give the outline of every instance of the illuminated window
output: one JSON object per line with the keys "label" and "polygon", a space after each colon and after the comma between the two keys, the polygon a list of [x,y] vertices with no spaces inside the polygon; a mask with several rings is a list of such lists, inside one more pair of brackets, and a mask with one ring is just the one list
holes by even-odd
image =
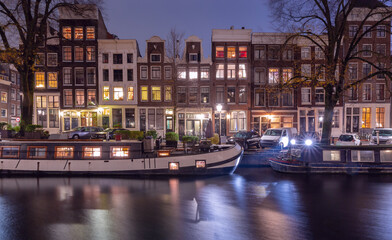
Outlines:
{"label": "illuminated window", "polygon": [[189,99],[188,97],[189,103],[197,103],[198,88],[196,87],[190,87],[189,90]]}
{"label": "illuminated window", "polygon": [[219,48],[217,45],[216,50],[216,58],[224,58],[224,48],[223,46],[219,46]]}
{"label": "illuminated window", "polygon": [[239,103],[246,103],[247,101],[247,96],[246,87],[239,87]]}
{"label": "illuminated window", "polygon": [[271,84],[275,84],[279,83],[279,69],[277,68],[270,68],[269,71],[269,83]]}
{"label": "illuminated window", "polygon": [[19,156],[19,148],[21,147],[15,146],[5,146],[1,148],[2,152],[2,157],[5,158],[18,158]]}
{"label": "illuminated window", "polygon": [[130,151],[129,147],[111,147],[111,158],[125,158],[129,157],[129,149]]}
{"label": "illuminated window", "polygon": [[86,27],[86,39],[89,40],[94,40],[95,38],[95,27]]}
{"label": "illuminated window", "polygon": [[230,103],[235,103],[236,87],[228,87],[227,90],[227,102]]}
{"label": "illuminated window", "polygon": [[96,90],[94,89],[90,89],[88,90],[87,91],[87,105],[90,106],[95,106],[97,101],[96,100]]}
{"label": "illuminated window", "polygon": [[206,166],[206,161],[204,160],[196,160],[196,164],[195,162],[196,168],[205,168]]}
{"label": "illuminated window", "polygon": [[71,27],[65,26],[67,27],[63,27],[62,30],[62,34],[65,39],[70,40],[72,35],[72,32]]}
{"label": "illuminated window", "polygon": [[36,108],[46,108],[47,106],[47,100],[46,96],[36,96]]}
{"label": "illuminated window", "polygon": [[76,102],[76,106],[84,106],[85,104],[85,99],[84,90],[75,90]]}
{"label": "illuminated window", "polygon": [[45,146],[36,147],[28,146],[27,151],[28,158],[46,158],[47,147]]}
{"label": "illuminated window", "polygon": [[172,170],[176,171],[179,170],[179,163],[177,162],[169,162],[169,169]]}
{"label": "illuminated window", "polygon": [[165,97],[164,95],[165,101],[171,101],[172,99],[172,87],[170,86],[165,86]]}
{"label": "illuminated window", "polygon": [[89,46],[87,47],[86,48],[86,61],[91,62],[95,62],[95,47],[93,46]]}
{"label": "illuminated window", "polygon": [[141,101],[148,101],[148,86],[141,86]]}
{"label": "illuminated window", "polygon": [[53,108],[58,108],[59,106],[59,96],[48,96],[48,107]]}
{"label": "illuminated window", "polygon": [[74,60],[78,62],[80,62],[84,60],[83,47],[81,47],[75,46],[74,51],[75,51],[74,56]]}
{"label": "illuminated window", "polygon": [[234,47],[227,47],[227,58],[232,59],[232,58],[236,58],[236,48]]}
{"label": "illuminated window", "polygon": [[230,131],[235,131],[246,130],[246,116],[245,112],[239,111],[241,112],[234,111],[232,113],[231,111],[230,124]]}
{"label": "illuminated window", "polygon": [[103,100],[110,100],[110,87],[106,86],[104,86],[103,89]]}
{"label": "illuminated window", "polygon": [[239,58],[247,58],[247,47],[245,46],[240,46],[239,49]]}
{"label": "illuminated window", "polygon": [[186,79],[186,68],[184,67],[178,67],[178,79]]}
{"label": "illuminated window", "polygon": [[340,161],[340,151],[332,150],[323,150],[323,161]]}
{"label": "illuminated window", "polygon": [[72,61],[72,47],[68,46],[64,46],[63,49],[63,60],[64,62],[68,62]]}
{"label": "illuminated window", "polygon": [[123,94],[124,96],[123,89],[122,87],[114,87],[114,92],[113,99],[116,101],[122,101],[123,99]]}
{"label": "illuminated window", "polygon": [[35,87],[38,88],[45,88],[45,73],[43,72],[36,72],[35,75]]}
{"label": "illuminated window", "polygon": [[210,89],[209,87],[201,87],[200,90],[201,94],[200,98],[201,96],[200,100],[201,98],[201,103],[209,103],[210,92],[209,88]]}
{"label": "illuminated window", "polygon": [[201,79],[204,80],[209,79],[209,68],[202,67],[200,71],[201,73]]}
{"label": "illuminated window", "polygon": [[189,69],[189,79],[194,80],[194,79],[198,79],[198,69],[193,67]]}
{"label": "illuminated window", "polygon": [[51,88],[57,88],[58,86],[58,76],[57,72],[49,72],[48,75],[48,87]]}
{"label": "illuminated window", "polygon": [[222,64],[217,64],[216,67],[216,79],[223,79],[224,77],[224,65]]}
{"label": "illuminated window", "polygon": [[239,79],[246,79],[247,76],[246,71],[246,64],[239,64],[239,68],[238,73]]}
{"label": "illuminated window", "polygon": [[74,30],[74,39],[77,40],[83,40],[83,27],[75,27]]}
{"label": "illuminated window", "polygon": [[152,101],[161,101],[161,87],[158,86],[154,86],[150,88],[152,88]]}
{"label": "illuminated window", "polygon": [[382,128],[384,127],[385,113],[385,108],[381,107],[383,108],[376,108],[376,127],[378,128]]}
{"label": "illuminated window", "polygon": [[370,128],[371,126],[371,108],[362,108],[362,128]]}
{"label": "illuminated window", "polygon": [[101,156],[101,147],[90,147],[84,146],[83,149],[83,158],[87,159],[94,158],[100,158]]}
{"label": "illuminated window", "polygon": [[72,146],[56,146],[55,149],[55,158],[60,158],[73,159],[74,153],[74,147]]}
{"label": "illuminated window", "polygon": [[1,92],[1,102],[3,103],[7,103],[7,94],[8,96],[7,92]]}
{"label": "illuminated window", "polygon": [[293,73],[291,68],[284,68],[282,71],[283,78],[283,82],[286,83],[293,77]]}
{"label": "illuminated window", "polygon": [[230,79],[235,79],[236,75],[235,66],[235,64],[228,64],[227,67],[227,78]]}
{"label": "illuminated window", "polygon": [[127,99],[130,100],[134,100],[134,88],[132,87],[128,87],[127,95]]}
{"label": "illuminated window", "polygon": [[64,90],[64,105],[67,106],[72,106],[73,102],[73,93],[71,89],[66,89],[68,90]]}

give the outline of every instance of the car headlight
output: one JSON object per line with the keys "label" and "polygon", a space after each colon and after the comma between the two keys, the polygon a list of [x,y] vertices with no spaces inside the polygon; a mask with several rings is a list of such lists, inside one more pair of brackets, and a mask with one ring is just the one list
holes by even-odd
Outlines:
{"label": "car headlight", "polygon": [[291,139],[290,142],[291,145],[295,145],[296,144],[296,140],[295,139]]}
{"label": "car headlight", "polygon": [[313,141],[309,139],[305,140],[305,145],[307,146],[311,146],[313,143]]}

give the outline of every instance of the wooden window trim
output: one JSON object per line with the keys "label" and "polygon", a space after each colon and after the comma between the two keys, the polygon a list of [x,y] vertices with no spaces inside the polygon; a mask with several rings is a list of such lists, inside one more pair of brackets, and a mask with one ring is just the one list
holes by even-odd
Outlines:
{"label": "wooden window trim", "polygon": [[[55,156],[53,156],[57,159],[73,159],[74,157],[74,150],[75,150],[74,146],[56,146],[55,149]],[[71,155],[71,157],[59,157],[58,154],[58,148],[72,148]]]}
{"label": "wooden window trim", "polygon": [[[4,158],[19,158],[20,154],[20,146],[2,146],[1,149],[1,157]],[[4,155],[3,152],[3,148],[16,148],[18,149],[18,153],[17,156],[9,155]]]}
{"label": "wooden window trim", "polygon": [[[47,146],[28,146],[27,149],[27,158],[39,159],[43,159],[47,158]],[[36,157],[30,156],[30,152],[31,148],[44,148],[45,150],[45,156],[43,157]]]}

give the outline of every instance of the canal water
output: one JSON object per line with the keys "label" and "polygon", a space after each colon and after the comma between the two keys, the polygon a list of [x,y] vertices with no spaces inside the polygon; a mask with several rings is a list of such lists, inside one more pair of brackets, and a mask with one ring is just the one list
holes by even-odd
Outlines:
{"label": "canal water", "polygon": [[56,178],[0,178],[0,239],[35,239],[39,240],[74,239],[214,239],[220,240],[235,239],[392,239],[392,176],[342,175],[290,175],[277,173],[266,167],[256,168],[247,166],[239,168],[235,174],[228,176],[193,178]]}

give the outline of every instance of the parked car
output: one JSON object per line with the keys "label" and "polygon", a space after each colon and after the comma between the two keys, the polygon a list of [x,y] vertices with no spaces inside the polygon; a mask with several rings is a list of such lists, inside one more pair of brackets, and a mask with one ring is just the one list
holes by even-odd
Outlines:
{"label": "parked car", "polygon": [[252,146],[256,146],[258,149],[260,146],[260,136],[257,132],[253,131],[239,131],[228,139],[227,141],[229,144],[233,144],[236,142],[243,146],[245,150]]}
{"label": "parked car", "polygon": [[337,146],[341,146],[352,145],[358,146],[361,145],[360,137],[356,134],[351,133],[347,133],[345,134],[341,134],[339,137],[337,142],[336,143]]}
{"label": "parked car", "polygon": [[68,139],[89,139],[94,138],[96,133],[98,132],[102,132],[103,130],[103,128],[99,127],[78,127],[70,131],[66,132],[68,136]]}
{"label": "parked car", "polygon": [[316,143],[319,143],[321,139],[319,133],[317,132],[302,132],[292,141],[291,142],[292,145],[305,145],[310,146]]}
{"label": "parked car", "polygon": [[379,144],[392,144],[392,128],[377,128],[372,131],[371,142],[371,144],[377,144],[377,133],[378,131],[379,139]]}
{"label": "parked car", "polygon": [[114,136],[118,130],[119,131],[127,130],[128,129],[120,128],[113,128],[115,129],[110,128],[106,128],[106,129],[100,132],[95,133],[95,137],[93,138],[98,138],[107,139],[108,136],[108,139],[114,139]]}
{"label": "parked car", "polygon": [[282,148],[288,147],[297,134],[297,129],[295,128],[276,128],[274,129],[267,129],[261,138],[260,143],[260,144],[262,148],[267,147],[274,147],[278,146]]}

